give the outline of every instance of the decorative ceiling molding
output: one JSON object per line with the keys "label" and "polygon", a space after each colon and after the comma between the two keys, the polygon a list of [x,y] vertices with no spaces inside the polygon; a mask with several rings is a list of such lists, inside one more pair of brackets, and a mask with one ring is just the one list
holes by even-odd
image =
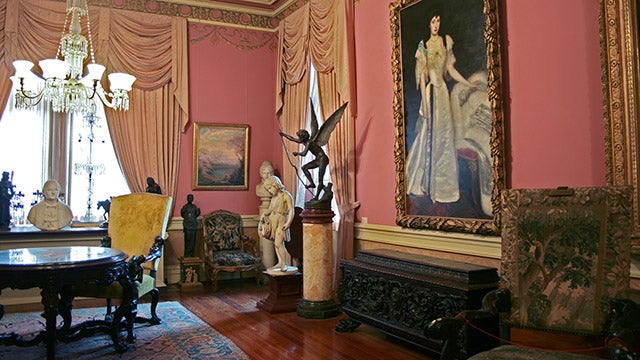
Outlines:
{"label": "decorative ceiling molding", "polygon": [[88,0],[90,5],[106,7],[172,16],[186,17],[189,21],[226,26],[237,27],[265,31],[275,32],[280,21],[306,3],[309,0],[172,0]]}
{"label": "decorative ceiling molding", "polygon": [[261,31],[249,31],[244,29],[227,26],[222,26],[197,23],[191,23],[189,26],[189,43],[195,43],[207,40],[216,45],[221,40],[233,47],[242,50],[253,50],[266,48],[273,52],[276,51],[278,38],[277,33]]}

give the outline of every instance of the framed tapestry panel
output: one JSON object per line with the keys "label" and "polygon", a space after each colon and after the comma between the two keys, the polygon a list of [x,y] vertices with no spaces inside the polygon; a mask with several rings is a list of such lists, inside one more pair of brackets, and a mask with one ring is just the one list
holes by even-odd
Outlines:
{"label": "framed tapestry panel", "polygon": [[630,252],[621,250],[629,247],[631,230],[632,190],[630,186],[603,187],[564,189],[510,189],[502,192],[502,248],[501,287],[510,291],[512,303],[511,310],[505,322],[511,326],[549,330],[571,331],[581,333],[601,333],[605,328],[611,299],[624,297],[630,285]]}
{"label": "framed tapestry panel", "polygon": [[504,119],[498,0],[400,0],[391,5],[392,67],[394,83],[394,116],[396,135],[394,154],[396,166],[396,223],[404,227],[494,235],[499,233],[499,192],[505,187],[504,152]]}
{"label": "framed tapestry panel", "polygon": [[248,190],[248,185],[249,125],[194,123],[193,156],[193,190]]}

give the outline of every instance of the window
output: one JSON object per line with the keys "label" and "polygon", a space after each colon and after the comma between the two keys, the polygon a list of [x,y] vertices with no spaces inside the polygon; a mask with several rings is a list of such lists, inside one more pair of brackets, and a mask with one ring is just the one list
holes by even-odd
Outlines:
{"label": "window", "polygon": [[[89,119],[81,114],[63,114],[50,112],[48,104],[42,103],[32,110],[14,109],[13,94],[10,98],[0,120],[0,155],[0,172],[5,171],[9,172],[17,195],[12,200],[12,220],[15,225],[27,224],[26,217],[31,206],[40,200],[39,193],[45,181],[50,178],[56,179],[61,185],[61,197],[71,208],[74,215],[74,221],[87,222],[97,222],[102,220],[102,211],[98,211],[96,205],[98,201],[130,192],[116,158],[106,122],[104,108],[99,105],[95,118]],[[89,175],[93,182],[90,195],[89,182]]]}
{"label": "window", "polygon": [[[321,110],[317,75],[317,71],[311,62],[309,63],[310,77],[310,89],[309,96],[314,108],[309,110],[316,112],[319,127],[321,126],[325,118]],[[295,200],[295,205],[304,209],[304,202],[312,199],[315,194],[315,189],[307,189],[305,186],[305,182],[301,180],[297,182],[297,186]],[[338,225],[340,216],[335,198],[335,195],[332,200],[332,210],[335,214],[333,223]],[[300,157],[298,167],[299,168],[304,164],[314,159],[314,155],[310,153],[303,157]],[[331,182],[331,163],[329,163],[324,175],[323,183],[326,184]],[[310,128],[311,118],[311,112],[308,113],[306,129]],[[311,173],[314,179],[316,179],[318,175],[318,169],[312,169]],[[326,146],[323,146],[323,149],[326,153]]]}

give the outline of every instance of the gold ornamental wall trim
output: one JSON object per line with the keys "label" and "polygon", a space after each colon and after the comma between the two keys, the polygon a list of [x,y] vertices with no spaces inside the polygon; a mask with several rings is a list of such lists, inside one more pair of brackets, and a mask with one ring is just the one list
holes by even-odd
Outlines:
{"label": "gold ornamental wall trim", "polygon": [[637,22],[638,10],[635,0],[599,0],[599,14],[601,57],[601,73],[603,97],[603,111],[605,127],[606,177],[607,185],[633,185],[633,226],[631,252],[640,258],[640,174],[638,174],[639,156],[638,91],[638,71],[640,70],[638,52],[640,41]]}

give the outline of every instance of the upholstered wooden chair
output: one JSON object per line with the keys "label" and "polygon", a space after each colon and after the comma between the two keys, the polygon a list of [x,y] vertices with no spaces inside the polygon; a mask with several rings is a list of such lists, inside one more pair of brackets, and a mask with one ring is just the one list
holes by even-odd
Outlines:
{"label": "upholstered wooden chair", "polygon": [[[151,324],[159,324],[161,320],[156,313],[156,309],[159,299],[159,291],[156,286],[156,276],[163,248],[164,243],[168,236],[166,231],[172,206],[172,197],[149,193],[135,193],[112,198],[108,229],[108,234],[102,240],[102,246],[115,248],[124,251],[129,257],[130,266],[141,267],[140,271],[134,271],[137,275],[135,282],[138,293],[138,298],[149,293],[151,297],[151,318],[139,317],[129,319],[128,330],[131,342],[133,322],[147,322]],[[112,299],[121,299],[123,295],[123,288],[117,281],[106,287],[90,286],[73,288],[73,297],[79,297],[105,298],[107,302],[107,317],[111,317],[112,305]]]}
{"label": "upholstered wooden chair", "polygon": [[[242,220],[239,214],[224,210],[217,210],[202,217],[204,256],[205,270],[210,276],[214,286],[214,291],[217,290],[217,280],[218,272],[222,271],[229,272],[239,272],[241,279],[243,272],[260,269],[261,263],[261,259],[258,252],[256,240],[247,236],[243,233]],[[259,281],[260,277],[256,275],[256,281]]]}
{"label": "upholstered wooden chair", "polygon": [[[604,339],[600,351],[608,352],[611,359],[636,359],[636,354],[629,346],[640,337],[640,308],[628,298],[630,259],[630,239],[632,199],[630,187],[596,187],[598,188],[514,189],[502,191],[502,251],[500,288],[485,296],[482,309],[464,311],[452,318],[440,318],[431,323],[426,331],[426,336],[443,340],[441,359],[510,359],[592,359],[591,356],[556,351],[552,352],[511,345],[500,345],[499,339],[509,344],[511,328],[538,330],[548,333],[580,335],[596,339]],[[486,348],[464,349],[464,344],[470,337]]]}

